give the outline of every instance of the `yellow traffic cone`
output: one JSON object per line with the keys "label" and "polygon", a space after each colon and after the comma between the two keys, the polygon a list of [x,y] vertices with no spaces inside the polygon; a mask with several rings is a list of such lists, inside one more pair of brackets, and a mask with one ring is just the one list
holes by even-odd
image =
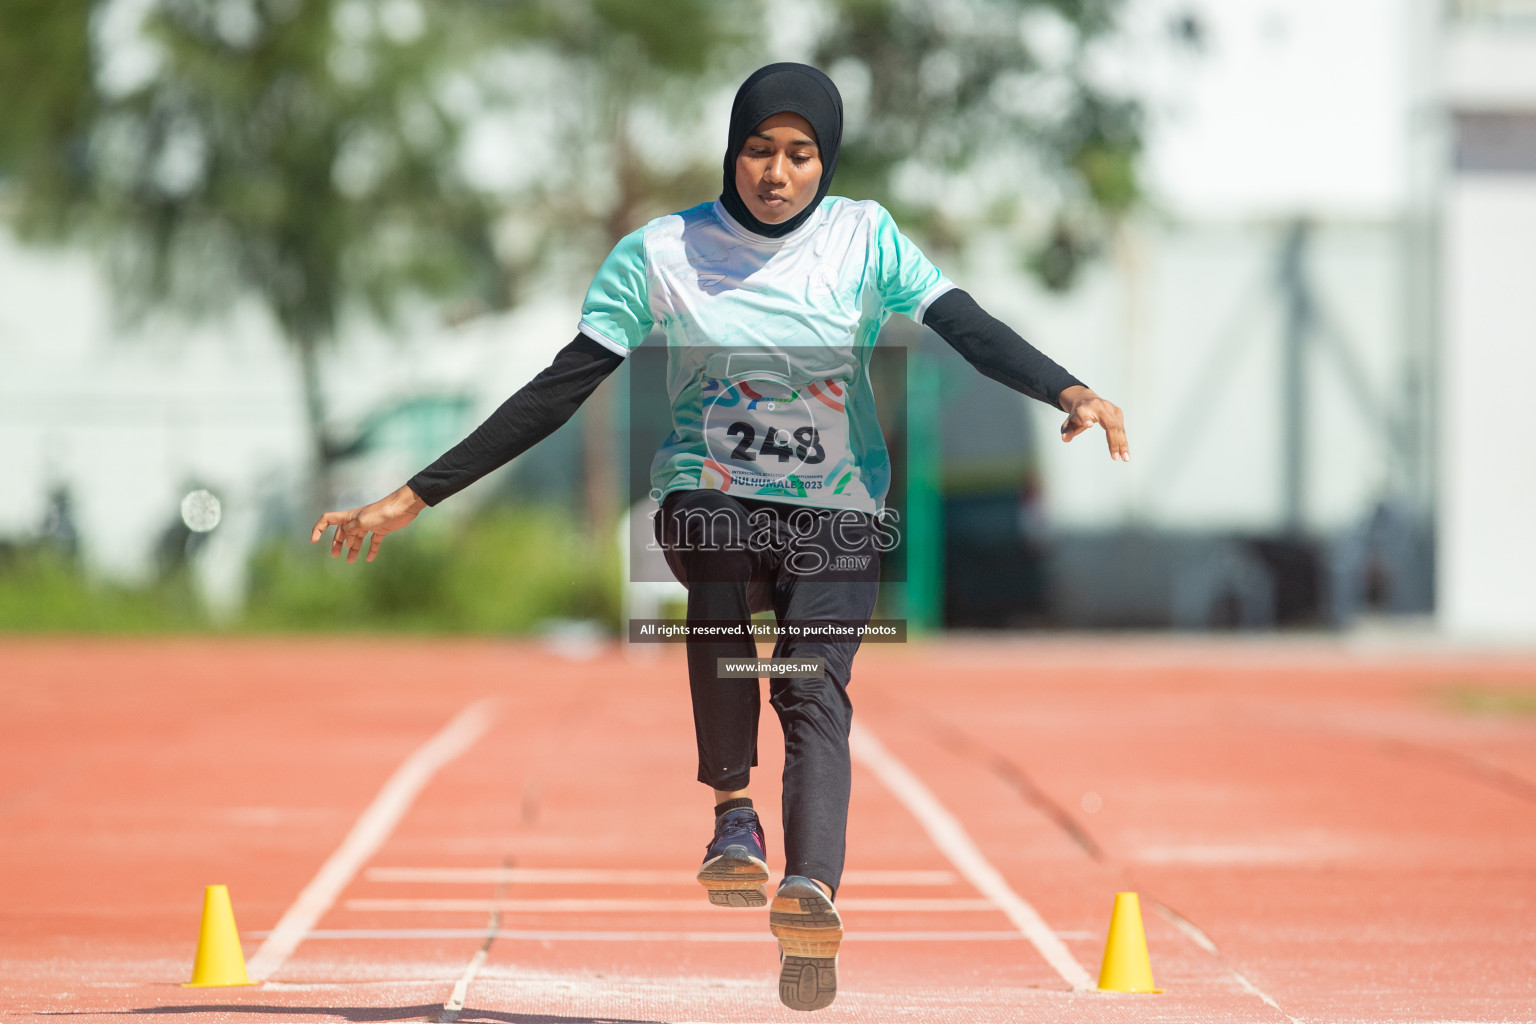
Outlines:
{"label": "yellow traffic cone", "polygon": [[1164,991],[1155,987],[1147,950],[1137,894],[1123,892],[1116,895],[1098,986],[1099,990],[1133,993],[1156,993]]}
{"label": "yellow traffic cone", "polygon": [[246,974],[245,963],[227,888],[223,885],[210,885],[206,887],[201,924],[192,979],[182,987],[216,987],[252,985]]}

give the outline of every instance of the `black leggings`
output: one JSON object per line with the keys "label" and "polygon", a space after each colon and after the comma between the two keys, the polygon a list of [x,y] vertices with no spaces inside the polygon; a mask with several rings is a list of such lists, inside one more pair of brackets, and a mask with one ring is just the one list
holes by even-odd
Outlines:
{"label": "black leggings", "polygon": [[[873,614],[880,576],[875,520],[869,514],[734,497],[721,491],[703,489],[669,493],[656,516],[656,536],[676,577],[688,588],[688,623],[746,623],[753,611],[772,610],[779,624],[837,621],[863,625]],[[805,875],[827,883],[836,893],[843,868],[851,772],[848,740],[852,709],[846,690],[859,641],[856,634],[848,639],[781,636],[772,656],[825,659],[824,678],[771,677],[770,696],[785,735],[782,810],[787,874]],[[689,636],[687,656],[699,759],[698,780],[719,790],[745,789],[757,760],[756,744],[760,705],[758,680],[717,679],[717,657],[757,658],[755,642],[746,636],[715,640]]]}

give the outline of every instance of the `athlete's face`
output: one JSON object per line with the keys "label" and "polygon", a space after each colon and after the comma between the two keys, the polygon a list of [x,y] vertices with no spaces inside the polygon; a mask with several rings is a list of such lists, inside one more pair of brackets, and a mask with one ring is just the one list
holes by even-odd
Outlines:
{"label": "athlete's face", "polygon": [[765,120],[749,135],[736,159],[735,184],[739,195],[749,211],[759,220],[768,224],[781,223],[803,210],[817,193],[822,170],[819,151],[812,128],[802,116],[791,113],[779,113]]}

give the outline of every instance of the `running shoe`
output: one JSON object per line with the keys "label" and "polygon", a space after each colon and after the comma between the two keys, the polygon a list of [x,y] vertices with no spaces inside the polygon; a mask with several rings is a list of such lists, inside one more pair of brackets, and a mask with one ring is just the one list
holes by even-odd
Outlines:
{"label": "running shoe", "polygon": [[755,811],[750,808],[737,808],[717,817],[714,837],[707,847],[703,863],[696,877],[705,888],[710,902],[716,905],[734,907],[763,907],[767,902],[765,887],[768,877],[763,829]]}
{"label": "running shoe", "polygon": [[843,933],[840,917],[832,902],[816,882],[804,876],[790,875],[781,880],[770,910],[770,930],[780,944],[781,965],[779,992],[781,1001],[791,1009],[810,1011],[824,1008],[835,1000],[837,955]]}

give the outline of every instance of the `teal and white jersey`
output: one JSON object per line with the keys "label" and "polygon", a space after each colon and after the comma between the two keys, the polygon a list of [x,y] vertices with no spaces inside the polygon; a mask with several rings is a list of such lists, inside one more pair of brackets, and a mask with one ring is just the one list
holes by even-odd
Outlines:
{"label": "teal and white jersey", "polygon": [[745,497],[874,513],[883,508],[892,470],[878,422],[866,367],[880,328],[893,312],[921,320],[931,301],[954,287],[897,228],[889,213],[876,203],[828,196],[804,225],[775,240],[747,232],[715,201],[654,220],[622,239],[599,270],[584,300],[579,331],[618,354],[628,355],[658,326],[665,332],[668,348],[667,384],[674,428],[652,461],[652,485],[663,495],[674,490],[710,488]]}

